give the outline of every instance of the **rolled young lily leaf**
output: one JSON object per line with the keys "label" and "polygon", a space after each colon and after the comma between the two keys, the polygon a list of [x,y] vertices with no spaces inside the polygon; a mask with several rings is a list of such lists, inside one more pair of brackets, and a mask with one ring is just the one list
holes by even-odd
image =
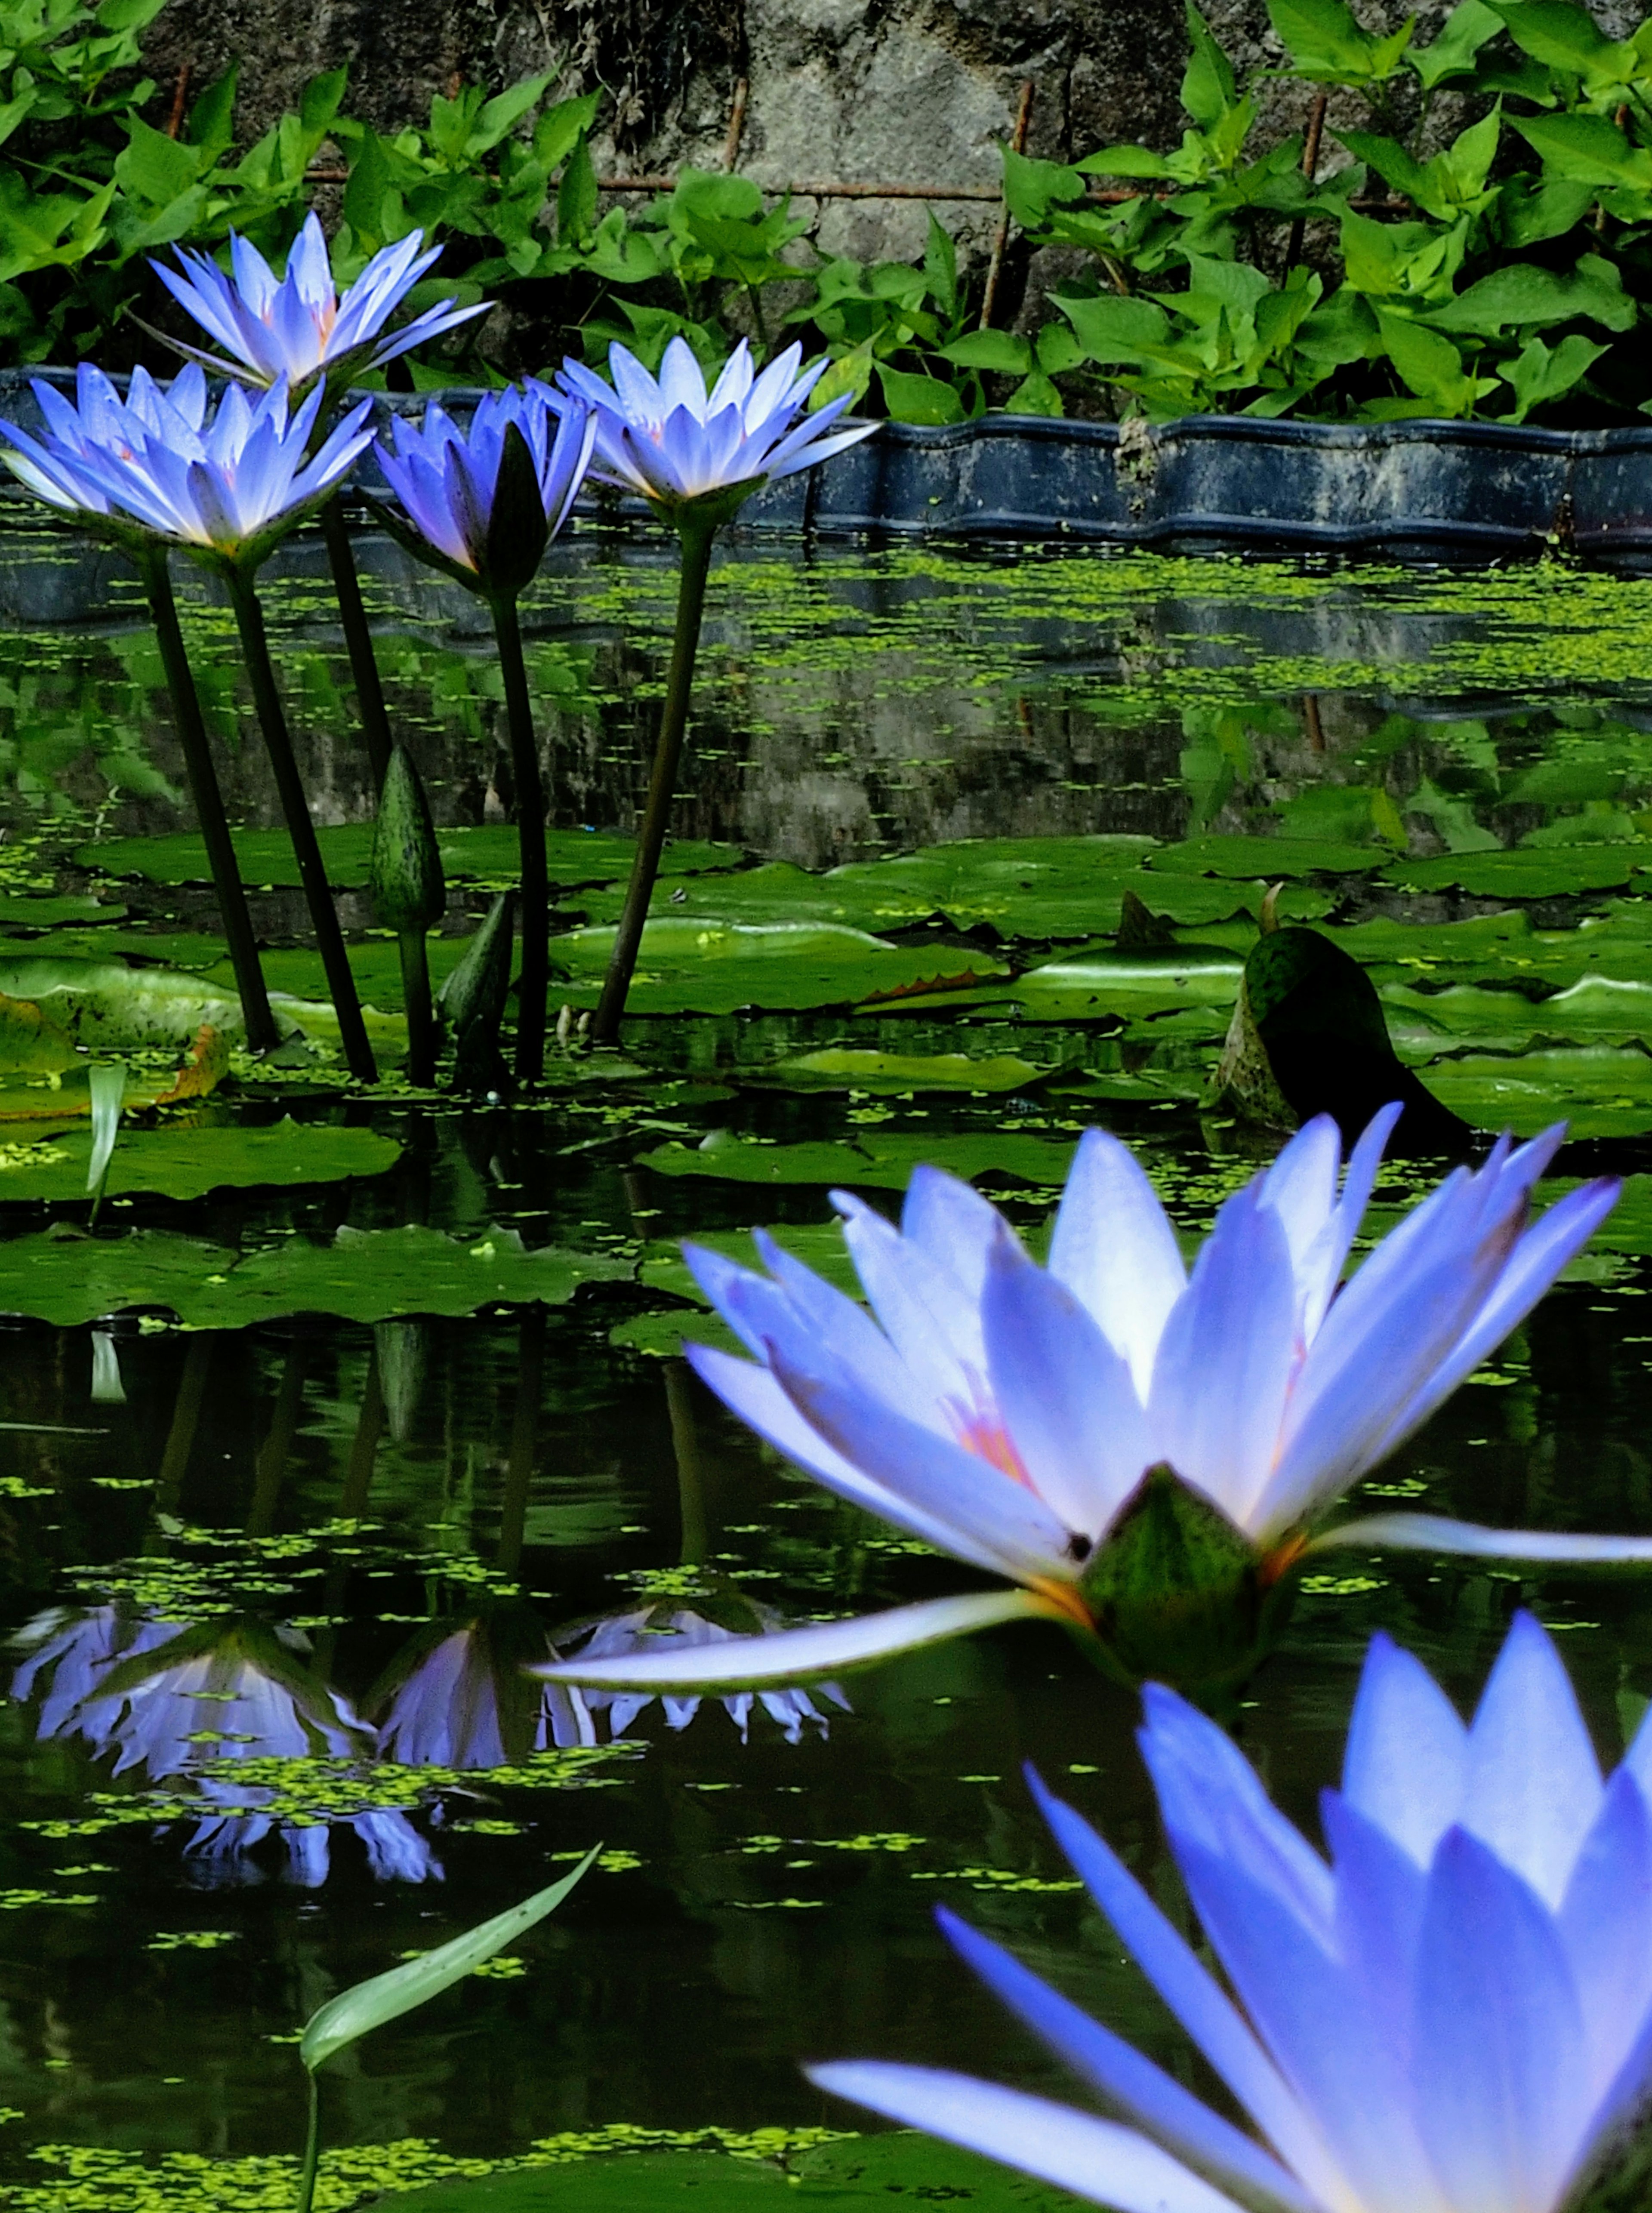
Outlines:
{"label": "rolled young lily leaf", "polygon": [[397,931],[409,1036],[408,1076],[414,1084],[428,1084],[434,1079],[436,1046],[425,933],[442,919],[446,903],[446,887],[434,824],[418,771],[405,746],[393,751],[380,796],[371,867],[371,885],[378,921]]}
{"label": "rolled young lily leaf", "polygon": [[869,1617],[814,1625],[761,1636],[670,1650],[668,1639],[648,1655],[583,1662],[578,1659],[537,1667],[529,1672],[546,1680],[612,1691],[719,1693],[743,1689],[773,1689],[834,1675],[1018,1619],[1073,1619],[1071,1610],[1042,1593],[1013,1589],[926,1601]]}
{"label": "rolled young lily leaf", "polygon": [[312,2073],[337,2051],[373,2029],[428,2002],[477,1967],[553,1911],[580,1881],[598,1856],[599,1844],[559,1881],[425,1955],[351,1987],[324,2004],[306,2023],[300,2045],[300,2058]]}
{"label": "rolled young lily leaf", "polygon": [[101,1188],[114,1151],[128,1072],[122,1063],[93,1066],[88,1071],[93,1139],[88,1161],[87,1187],[88,1193],[96,1193]]}

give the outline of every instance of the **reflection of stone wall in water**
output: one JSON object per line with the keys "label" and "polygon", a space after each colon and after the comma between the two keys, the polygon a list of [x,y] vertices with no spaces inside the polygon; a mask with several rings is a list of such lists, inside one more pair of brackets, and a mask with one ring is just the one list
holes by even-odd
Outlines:
{"label": "reflection of stone wall in water", "polygon": [[[1022,81],[1035,86],[1029,151],[1065,160],[1119,140],[1173,147],[1184,125],[1176,95],[1186,50],[1183,0],[172,0],[147,44],[148,65],[165,89],[186,60],[199,82],[240,59],[243,130],[261,130],[320,66],[350,64],[350,110],[386,127],[422,116],[456,74],[490,86],[552,70],[563,91],[606,87],[598,167],[652,174],[686,160],[720,168],[736,79],[750,83],[740,166],[759,183],[777,188],[804,180],[996,186],[999,143],[1011,133]],[[821,250],[869,259],[921,253],[926,204],[887,198],[796,202]],[[1262,0],[1207,0],[1204,11],[1243,71],[1282,61]],[[937,210],[972,251],[982,251],[997,220],[990,203],[953,202]],[[1307,111],[1311,88],[1290,84],[1266,93],[1273,131],[1296,127]],[[1398,24],[1406,11],[1394,0],[1362,0],[1362,20]],[[1422,37],[1446,11],[1445,0],[1423,0]],[[1356,101],[1350,119],[1369,122]]]}

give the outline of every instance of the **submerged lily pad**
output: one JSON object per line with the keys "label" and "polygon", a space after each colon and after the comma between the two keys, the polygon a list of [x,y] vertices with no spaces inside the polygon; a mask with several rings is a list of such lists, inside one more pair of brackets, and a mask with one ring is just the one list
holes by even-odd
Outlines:
{"label": "submerged lily pad", "polygon": [[[729,1013],[747,1006],[792,1009],[846,1004],[932,984],[954,988],[1008,974],[1003,964],[969,949],[946,947],[898,948],[861,931],[831,924],[730,924],[687,915],[653,920],[647,925],[627,1007],[632,1014]],[[552,994],[579,1007],[594,1005],[613,948],[614,931],[590,927],[552,940],[552,958],[569,979],[552,983]]]}
{"label": "submerged lily pad", "polygon": [[539,2167],[526,2166],[487,2176],[445,2183],[381,2202],[407,2213],[654,2213],[681,2204],[685,2213],[735,2213],[786,2204],[856,2213],[941,2202],[977,2213],[1081,2213],[1081,2201],[1055,2188],[921,2134],[900,2131],[832,2142],[789,2157],[784,2169],[766,2161],[696,2150],[620,2153]]}
{"label": "submerged lily pad", "polygon": [[[272,1125],[172,1123],[153,1130],[121,1129],[105,1186],[106,1194],[150,1193],[180,1201],[198,1198],[223,1187],[301,1185],[378,1175],[395,1163],[402,1149],[394,1140],[369,1131],[320,1123],[300,1124],[287,1117]],[[0,1201],[85,1202],[93,1131],[85,1126],[27,1147],[0,1147]]]}
{"label": "submerged lily pad", "polygon": [[759,1185],[820,1185],[905,1189],[916,1166],[926,1162],[966,1180],[991,1178],[1054,1189],[1064,1182],[1077,1138],[1051,1138],[1020,1132],[866,1134],[861,1140],[774,1144],[720,1130],[694,1148],[674,1141],[638,1156],[637,1164],[670,1177],[697,1177]]}
{"label": "submerged lily pad", "polygon": [[[197,833],[180,832],[167,836],[116,838],[82,845],[72,857],[76,866],[111,877],[134,876],[167,884],[209,883],[212,881],[204,841]],[[635,857],[635,839],[608,832],[546,830],[547,862],[552,882],[566,887],[617,881],[628,876]],[[445,875],[451,879],[515,883],[521,866],[518,832],[513,826],[487,825],[438,830],[437,843]],[[302,882],[291,843],[284,829],[240,829],[232,833],[241,874],[247,886],[296,887]],[[374,824],[359,823],[320,827],[317,833],[330,884],[339,889],[365,888],[369,885]],[[670,875],[735,867],[743,857],[738,846],[680,838],[668,842],[661,870]]]}

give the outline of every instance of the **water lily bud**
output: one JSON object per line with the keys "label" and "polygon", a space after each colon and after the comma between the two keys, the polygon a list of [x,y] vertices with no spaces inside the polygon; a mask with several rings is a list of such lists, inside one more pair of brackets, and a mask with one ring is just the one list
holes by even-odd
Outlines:
{"label": "water lily bud", "polygon": [[513,951],[514,893],[505,892],[497,895],[458,966],[451,972],[440,993],[441,1013],[454,1038],[455,1049],[454,1080],[461,1088],[485,1089],[499,1081],[498,1034],[509,993]]}
{"label": "water lily bud", "polygon": [[439,923],[445,910],[446,889],[435,828],[420,777],[407,749],[395,747],[379,802],[369,881],[379,923],[392,929],[425,930]]}

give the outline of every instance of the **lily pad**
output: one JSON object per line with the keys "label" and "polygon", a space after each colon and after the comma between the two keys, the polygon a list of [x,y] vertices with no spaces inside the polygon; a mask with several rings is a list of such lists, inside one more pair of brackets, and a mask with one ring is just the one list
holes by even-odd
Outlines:
{"label": "lily pad", "polygon": [[[394,1140],[367,1130],[321,1123],[298,1124],[288,1117],[272,1125],[172,1123],[153,1130],[121,1129],[105,1186],[107,1194],[149,1193],[183,1201],[230,1186],[294,1186],[378,1175],[395,1163],[402,1149]],[[88,1126],[62,1133],[44,1143],[21,1147],[0,1147],[0,1201],[84,1202],[93,1134]]]}
{"label": "lily pad", "polygon": [[637,1164],[670,1177],[695,1177],[767,1186],[812,1185],[904,1189],[917,1165],[929,1163],[966,1180],[991,1178],[1053,1189],[1064,1184],[1077,1138],[1049,1138],[1022,1132],[866,1134],[860,1141],[772,1143],[720,1130],[694,1148],[674,1141],[638,1156]]}
{"label": "lily pad", "polygon": [[1321,874],[1352,874],[1374,871],[1392,858],[1392,849],[1280,835],[1272,837],[1236,834],[1211,835],[1160,847],[1143,864],[1155,877],[1161,874],[1241,877],[1271,881]]}
{"label": "lily pad", "polygon": [[[110,877],[139,877],[167,884],[210,883],[210,871],[203,839],[194,832],[119,838],[83,844],[72,856],[76,865]],[[615,881],[628,876],[635,857],[635,840],[610,832],[546,830],[547,860],[551,881],[566,887]],[[519,875],[520,850],[517,830],[504,824],[439,829],[436,841],[448,879],[511,884]],[[301,881],[296,857],[285,829],[240,829],[232,833],[241,873],[248,887],[297,887]],[[331,884],[340,890],[368,887],[375,825],[356,823],[320,827],[316,833]],[[662,872],[676,875],[735,867],[743,857],[738,846],[684,839],[667,843]]]}
{"label": "lily pad", "polygon": [[[653,920],[647,925],[627,1006],[633,1014],[728,1013],[747,1006],[787,1009],[849,1004],[929,985],[954,989],[1008,974],[1004,965],[971,949],[944,947],[897,948],[862,931],[828,923],[733,924],[688,916]],[[594,1005],[614,942],[613,930],[588,928],[553,938],[551,959],[565,972],[567,982],[552,981],[552,995],[579,1007]]]}
{"label": "lily pad", "polygon": [[1355,924],[1335,927],[1328,932],[1344,949],[1367,965],[1385,964],[1420,970],[1442,966],[1467,966],[1478,968],[1520,960],[1538,937],[1529,917],[1522,909],[1514,909],[1503,913],[1480,915],[1452,923],[1420,923],[1384,916]]}
{"label": "lily pad", "polygon": [[1639,867],[1652,863],[1652,844],[1558,848],[1547,850],[1527,848],[1457,853],[1424,860],[1395,862],[1381,879],[1385,886],[1416,891],[1459,890],[1474,896],[1529,900],[1628,885]]}
{"label": "lily pad", "polygon": [[94,925],[120,922],[129,911],[125,903],[101,901],[90,896],[46,894],[0,895],[0,930],[7,932],[50,930],[70,924]]}
{"label": "lily pad", "polygon": [[794,1090],[862,1091],[877,1094],[904,1095],[924,1092],[1003,1093],[1022,1091],[1044,1082],[1052,1071],[1011,1053],[973,1058],[965,1054],[911,1055],[844,1047],[823,1049],[741,1073],[741,1082]]}
{"label": "lily pad", "polygon": [[1133,1018],[1195,1006],[1232,1008],[1245,965],[1241,957],[1226,948],[1186,945],[1125,953],[1102,948],[1035,966],[1017,979],[1013,995],[1031,1018],[1051,1021],[1088,1020],[1111,1015]]}
{"label": "lily pad", "polygon": [[478,1237],[455,1239],[421,1225],[364,1232],[345,1225],[327,1245],[295,1237],[241,1256],[231,1249],[169,1232],[138,1230],[116,1239],[71,1238],[49,1233],[0,1242],[0,1311],[72,1326],[127,1308],[162,1309],[197,1329],[239,1329],[299,1313],[324,1314],[366,1323],[414,1315],[464,1316],[493,1305],[564,1304],[582,1283],[628,1280],[633,1263],[613,1255],[546,1247],[529,1252],[516,1231],[493,1225]]}
{"label": "lily pad", "polygon": [[1429,1086],[1448,1108],[1483,1130],[1512,1129],[1517,1136],[1529,1137],[1564,1118],[1576,1138],[1621,1137],[1652,1131],[1652,1055],[1639,1048],[1601,1046],[1542,1049],[1518,1055],[1476,1054],[1436,1062],[1429,1070]]}

